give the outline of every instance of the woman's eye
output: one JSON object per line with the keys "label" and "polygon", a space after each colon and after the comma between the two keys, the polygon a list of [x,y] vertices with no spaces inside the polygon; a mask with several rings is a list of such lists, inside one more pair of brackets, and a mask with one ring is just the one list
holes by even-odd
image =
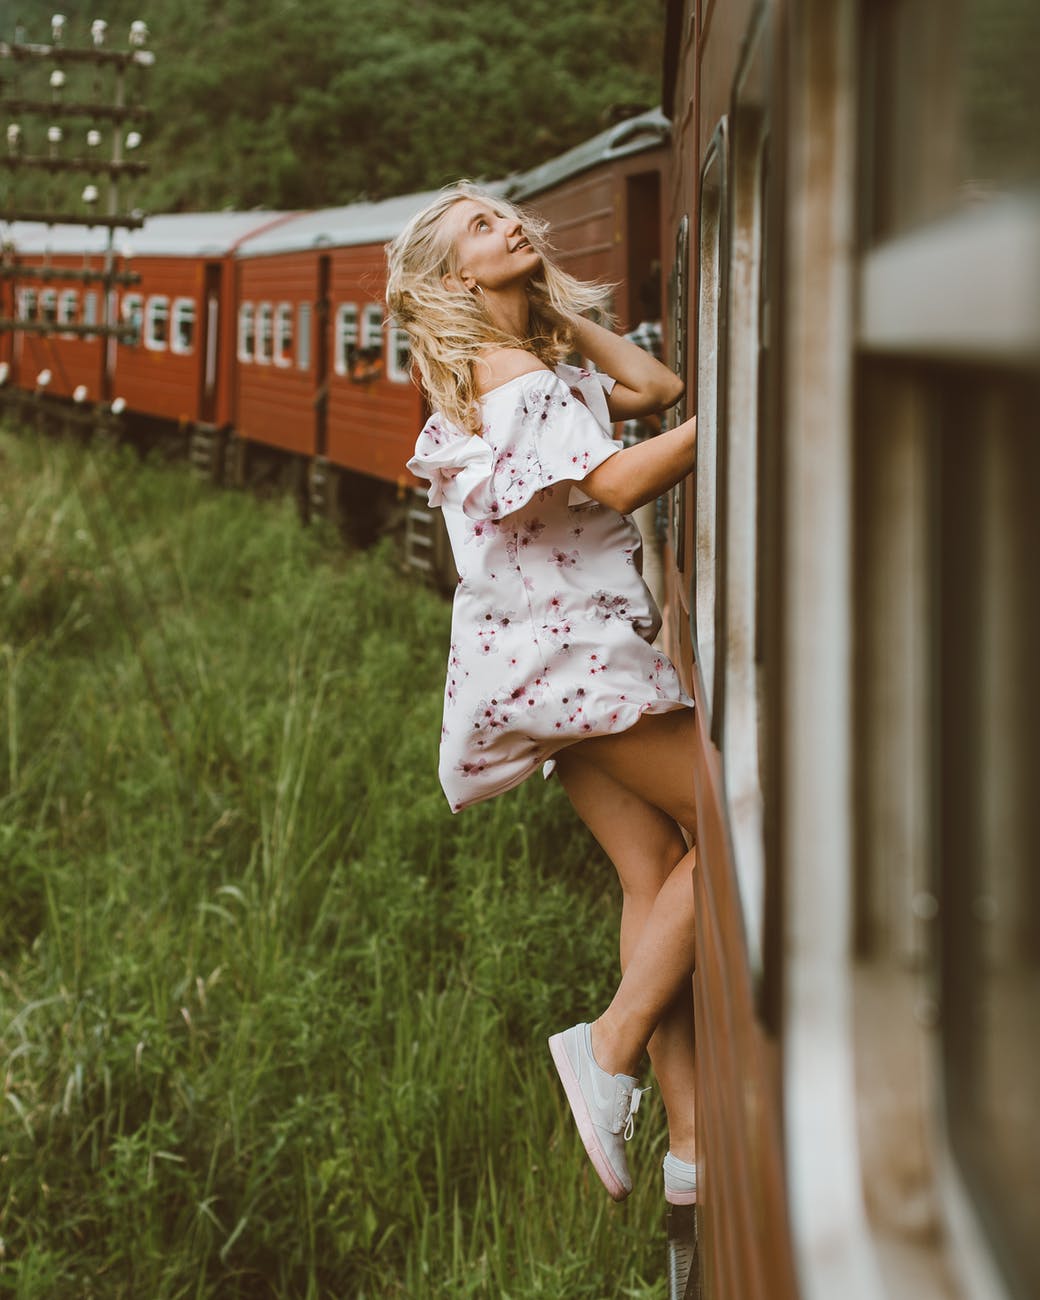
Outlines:
{"label": "woman's eye", "polygon": [[489,224],[485,219],[480,219],[477,225],[477,229],[491,229]]}

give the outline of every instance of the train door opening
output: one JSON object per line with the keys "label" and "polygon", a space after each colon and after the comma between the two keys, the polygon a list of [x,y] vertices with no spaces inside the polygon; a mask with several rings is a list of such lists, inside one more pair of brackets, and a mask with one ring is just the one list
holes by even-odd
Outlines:
{"label": "train door opening", "polygon": [[201,421],[208,424],[216,424],[218,393],[221,268],[220,263],[207,263],[204,270],[203,304],[199,353],[201,366],[199,411]]}
{"label": "train door opening", "polygon": [[630,331],[642,322],[650,320],[661,322],[663,315],[661,272],[661,231],[660,172],[656,170],[628,176],[626,198],[628,243],[626,272],[627,300],[623,317],[618,323],[625,331]]}
{"label": "train door opening", "polygon": [[315,417],[314,440],[314,456],[324,458],[327,453],[328,425],[329,345],[331,256],[325,253],[319,257],[316,309],[317,324],[315,358],[315,388],[314,405]]}

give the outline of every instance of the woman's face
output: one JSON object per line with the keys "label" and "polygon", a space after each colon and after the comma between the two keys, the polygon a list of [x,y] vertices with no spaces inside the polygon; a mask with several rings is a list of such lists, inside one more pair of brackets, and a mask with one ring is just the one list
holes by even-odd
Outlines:
{"label": "woman's face", "polygon": [[518,282],[525,282],[541,263],[541,256],[524,235],[519,219],[489,199],[463,198],[450,208],[443,218],[454,243],[459,270],[456,278],[468,289],[500,290]]}

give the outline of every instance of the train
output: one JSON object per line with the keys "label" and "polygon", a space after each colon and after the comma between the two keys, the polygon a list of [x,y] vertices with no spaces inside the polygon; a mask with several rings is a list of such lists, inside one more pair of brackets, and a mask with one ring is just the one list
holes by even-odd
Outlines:
{"label": "train", "polygon": [[[697,1259],[685,1292],[709,1300],[879,1300],[900,1297],[1020,1300],[1040,1294],[1036,996],[1040,958],[1040,815],[1035,773],[1040,770],[1040,609],[1032,573],[1040,550],[1040,448],[1035,415],[1040,373],[1040,217],[1030,5],[949,0],[666,0],[661,107],[613,125],[557,159],[492,184],[552,222],[554,245],[570,271],[614,283],[616,328],[638,322],[637,286],[659,268],[667,358],[687,387],[673,420],[698,415],[697,467],[662,502],[664,643],[697,707],[696,1019],[698,1163]],[[60,273],[102,264],[105,235],[60,228],[9,227],[4,262],[50,274],[46,282],[2,280],[3,314],[53,324],[56,334],[0,334],[0,404],[27,418],[119,420],[132,437],[177,429],[201,472],[239,484],[267,471],[285,475],[302,504],[364,537],[402,518],[409,564],[450,583],[445,537],[404,465],[427,410],[410,379],[407,340],[383,314],[383,245],[430,196],[412,195],[311,213],[259,212],[155,216],[116,250],[120,266],[141,276],[115,304],[129,336],[116,344],[59,329],[100,319],[97,294]]]}

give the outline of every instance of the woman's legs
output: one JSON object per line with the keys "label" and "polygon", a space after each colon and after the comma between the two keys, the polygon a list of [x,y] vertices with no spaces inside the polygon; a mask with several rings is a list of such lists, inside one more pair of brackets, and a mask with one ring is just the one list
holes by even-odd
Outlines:
{"label": "woman's legs", "polygon": [[[610,1073],[636,1074],[643,1051],[648,1047],[668,1116],[671,1151],[681,1159],[694,1160],[693,1098],[694,1090],[693,1018],[690,979],[693,963],[693,899],[691,875],[696,855],[687,849],[674,817],[619,780],[633,764],[639,774],[635,784],[642,784],[647,762],[674,809],[693,826],[689,733],[672,725],[662,728],[646,727],[624,745],[600,745],[599,740],[623,740],[623,735],[584,742],[558,754],[560,775],[572,803],[616,867],[624,893],[621,936],[622,981],[608,1009],[593,1026],[593,1047],[598,1064]],[[686,800],[682,775],[685,769],[691,792]],[[662,721],[672,715],[657,715],[653,721]]]}

